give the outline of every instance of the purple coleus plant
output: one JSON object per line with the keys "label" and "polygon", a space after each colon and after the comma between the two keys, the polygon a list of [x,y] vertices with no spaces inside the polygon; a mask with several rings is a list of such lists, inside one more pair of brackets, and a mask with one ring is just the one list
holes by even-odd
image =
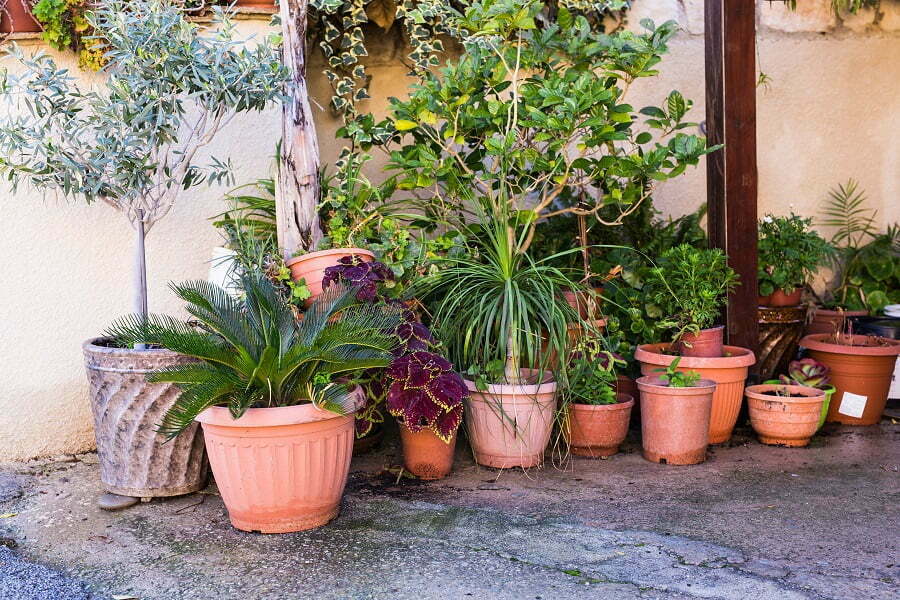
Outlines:
{"label": "purple coleus plant", "polygon": [[788,374],[779,376],[781,383],[787,385],[798,385],[822,389],[828,389],[830,381],[828,376],[830,368],[822,363],[811,358],[804,358],[790,362],[788,368]]}
{"label": "purple coleus plant", "polygon": [[325,269],[325,273],[322,283],[323,288],[327,288],[331,285],[340,282],[350,287],[358,288],[357,299],[363,302],[375,302],[378,298],[378,284],[394,280],[394,274],[387,266],[380,262],[363,262],[358,256],[348,256],[340,259],[339,264]]}
{"label": "purple coleus plant", "polygon": [[463,418],[463,401],[469,394],[461,376],[453,371],[451,363],[439,355],[431,352],[420,351],[395,358],[388,368],[387,377],[392,381],[388,390],[386,403],[389,412],[411,431],[431,430],[446,443],[450,442]]}

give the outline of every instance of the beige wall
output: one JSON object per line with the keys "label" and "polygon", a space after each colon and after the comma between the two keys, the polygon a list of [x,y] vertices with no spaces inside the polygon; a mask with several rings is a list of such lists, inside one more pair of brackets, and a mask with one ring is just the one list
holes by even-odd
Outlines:
{"label": "beige wall", "polygon": [[[130,309],[131,232],[124,218],[105,206],[70,205],[28,189],[13,194],[0,183],[0,253],[4,285],[0,289],[0,347],[4,356],[0,394],[0,461],[86,450],[94,445],[80,343],[100,332],[112,319]],[[795,13],[788,13],[777,3],[760,2],[759,55],[761,69],[771,77],[771,90],[758,90],[759,123],[760,212],[786,212],[791,204],[801,214],[813,215],[829,187],[852,176],[860,180],[885,223],[900,220],[900,14],[900,7],[895,0],[884,0],[881,12],[872,12],[844,21],[833,17],[819,0]],[[165,287],[167,281],[205,277],[210,250],[218,238],[206,219],[221,209],[221,189],[200,189],[184,194],[174,211],[152,231],[148,243],[151,309],[162,313],[180,310]],[[637,106],[659,101],[673,87],[696,101],[694,120],[703,120],[703,65],[702,2],[698,0],[637,0],[629,19],[631,26],[647,15],[658,22],[675,17],[685,30],[672,42],[670,55],[663,61],[661,78],[636,84],[630,101]],[[212,153],[233,158],[237,183],[268,174],[279,127],[277,110],[236,120],[217,140]],[[386,96],[403,94],[406,70],[395,60],[399,49],[385,39],[373,53],[370,111],[383,111]],[[656,206],[675,215],[694,209],[705,200],[705,179],[702,165],[678,180],[659,186]],[[332,139],[337,120],[323,111],[318,120],[324,162],[332,162],[340,145]],[[327,87],[320,75],[313,81],[313,90],[321,105],[327,105]],[[263,32],[265,21],[244,21],[240,25],[241,32]],[[68,55],[59,59],[75,70]]]}

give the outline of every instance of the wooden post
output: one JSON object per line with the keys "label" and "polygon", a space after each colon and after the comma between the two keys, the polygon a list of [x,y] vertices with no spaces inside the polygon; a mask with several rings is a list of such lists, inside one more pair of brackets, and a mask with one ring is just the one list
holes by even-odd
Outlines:
{"label": "wooden post", "polygon": [[283,57],[284,63],[291,73],[287,91],[289,98],[283,105],[281,154],[276,191],[276,214],[278,243],[286,259],[299,250],[313,250],[323,235],[317,212],[320,192],[318,143],[308,95],[306,76],[306,41],[308,0],[280,0],[280,13],[284,37]]}
{"label": "wooden post", "polygon": [[725,144],[724,149],[707,156],[707,195],[710,242],[712,246],[722,248],[728,255],[730,264],[740,276],[741,286],[730,296],[726,315],[727,339],[730,344],[752,349],[758,353],[757,235],[756,89],[755,38],[756,0],[705,0],[706,125],[709,144]]}

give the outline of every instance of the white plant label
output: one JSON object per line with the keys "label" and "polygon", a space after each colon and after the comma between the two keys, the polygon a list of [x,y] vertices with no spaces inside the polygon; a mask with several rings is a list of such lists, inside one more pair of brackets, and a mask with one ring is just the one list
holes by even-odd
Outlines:
{"label": "white plant label", "polygon": [[868,397],[848,392],[844,392],[838,413],[857,418],[861,418],[864,412]]}

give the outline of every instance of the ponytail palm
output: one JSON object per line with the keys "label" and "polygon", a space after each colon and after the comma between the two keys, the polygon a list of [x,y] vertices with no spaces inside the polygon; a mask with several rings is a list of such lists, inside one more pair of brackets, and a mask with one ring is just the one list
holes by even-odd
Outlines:
{"label": "ponytail palm", "polygon": [[173,367],[148,375],[150,382],[175,382],[183,391],[160,425],[160,432],[170,438],[177,436],[204,410],[212,406],[227,406],[235,419],[241,417],[248,408],[289,406],[309,402],[342,415],[354,409],[347,385],[335,381],[335,377],[364,369],[388,366],[396,339],[388,334],[401,322],[400,311],[394,307],[356,303],[356,289],[334,285],[321,295],[298,323],[291,307],[277,292],[272,283],[263,277],[248,275],[240,280],[246,296],[236,300],[220,287],[203,281],[195,281],[171,286],[176,295],[186,302],[192,321],[182,321],[168,316],[152,315],[145,320],[141,315],[128,316],[114,323],[107,333],[122,344],[152,343],[198,360],[192,363]]}

